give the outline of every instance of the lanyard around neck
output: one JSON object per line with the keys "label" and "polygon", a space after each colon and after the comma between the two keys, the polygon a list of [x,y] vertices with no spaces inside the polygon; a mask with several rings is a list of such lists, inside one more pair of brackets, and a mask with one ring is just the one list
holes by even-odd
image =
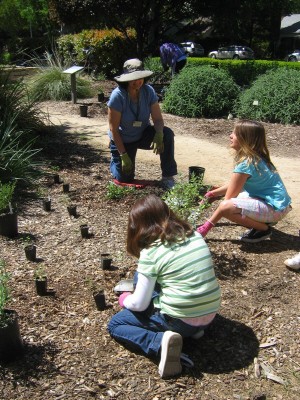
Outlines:
{"label": "lanyard around neck", "polygon": [[133,107],[135,103],[131,101],[131,99],[128,92],[128,95],[129,107],[134,116],[136,121],[140,120],[139,119],[140,105],[139,99],[140,101],[140,97],[138,95],[138,100],[136,104],[136,111],[134,106],[134,109]]}

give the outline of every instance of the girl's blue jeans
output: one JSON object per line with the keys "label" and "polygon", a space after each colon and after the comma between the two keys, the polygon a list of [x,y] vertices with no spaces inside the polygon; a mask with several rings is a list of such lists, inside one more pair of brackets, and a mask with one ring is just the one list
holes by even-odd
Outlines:
{"label": "girl's blue jeans", "polygon": [[[111,158],[110,167],[111,175],[120,182],[130,182],[134,179],[135,173],[135,160],[138,148],[139,149],[149,150],[155,134],[154,126],[150,125],[144,130],[142,138],[138,141],[131,143],[124,143],[125,149],[133,164],[132,174],[126,175],[122,173],[122,169],[121,158],[115,144],[111,139],[110,143]],[[170,128],[164,127],[163,131],[164,135],[164,152],[160,154],[160,164],[162,172],[162,176],[169,177],[177,174],[177,165],[174,156],[174,133]]]}
{"label": "girl's blue jeans", "polygon": [[[148,308],[142,312],[134,312],[127,309],[124,309],[112,317],[108,325],[108,331],[113,338],[143,352],[148,356],[157,356],[159,353],[162,339],[164,332],[169,330],[181,334],[182,337],[188,337],[193,335],[207,326],[195,327],[188,324],[179,319],[171,317],[165,314],[160,313],[160,311],[154,309],[152,301]],[[153,292],[152,299],[159,295],[160,286],[157,282]],[[138,274],[136,271],[133,278],[134,287],[136,285],[138,278]]]}
{"label": "girl's blue jeans", "polygon": [[148,356],[158,356],[160,351],[161,343],[164,332],[169,330],[181,334],[182,337],[190,337],[205,327],[195,327],[185,323],[179,319],[171,317],[165,314],[160,313],[159,310],[154,310],[154,313],[150,316],[147,310],[143,312],[134,312],[127,309],[123,309],[112,317],[108,325],[108,330],[111,336],[116,340],[136,349],[141,351]]}

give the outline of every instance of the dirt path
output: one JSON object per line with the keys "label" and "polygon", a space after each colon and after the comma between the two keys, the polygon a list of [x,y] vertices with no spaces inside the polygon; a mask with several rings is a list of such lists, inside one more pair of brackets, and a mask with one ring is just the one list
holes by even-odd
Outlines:
{"label": "dirt path", "polygon": [[[206,183],[220,184],[224,183],[230,175],[232,168],[232,157],[227,147],[205,139],[194,138],[189,135],[187,136],[177,129],[174,129],[176,135],[175,142],[175,157],[178,165],[178,169],[181,174],[187,174],[188,167],[192,165],[202,166],[206,169],[205,176]],[[43,110],[48,112],[51,117],[51,121],[56,125],[62,125],[70,132],[86,136],[90,144],[94,146],[98,146],[109,155],[107,132],[108,127],[107,118],[84,118],[77,115],[69,115],[64,113],[64,111],[53,110],[48,107]],[[278,169],[292,199],[293,205],[293,211],[288,215],[300,228],[300,158],[274,157],[273,155],[272,159]],[[137,157],[137,162],[149,163],[158,165],[158,159],[151,151],[139,151]],[[138,175],[138,168],[136,177],[142,179],[143,177]],[[167,124],[172,128],[171,123]],[[155,178],[159,179],[159,175]]]}

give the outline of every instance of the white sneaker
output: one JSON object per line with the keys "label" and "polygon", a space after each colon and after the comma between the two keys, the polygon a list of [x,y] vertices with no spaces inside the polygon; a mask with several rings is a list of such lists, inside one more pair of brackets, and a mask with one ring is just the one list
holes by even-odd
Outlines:
{"label": "white sneaker", "polygon": [[162,177],[161,184],[161,186],[165,189],[172,189],[175,185],[175,180],[173,176],[169,177]]}
{"label": "white sneaker", "polygon": [[284,264],[288,267],[294,270],[300,270],[300,253],[293,257],[284,261]]}
{"label": "white sneaker", "polygon": [[169,377],[180,374],[182,370],[180,359],[182,346],[182,339],[181,335],[175,332],[170,331],[166,331],[163,336],[161,344],[161,358],[158,370],[161,377],[164,378]]}

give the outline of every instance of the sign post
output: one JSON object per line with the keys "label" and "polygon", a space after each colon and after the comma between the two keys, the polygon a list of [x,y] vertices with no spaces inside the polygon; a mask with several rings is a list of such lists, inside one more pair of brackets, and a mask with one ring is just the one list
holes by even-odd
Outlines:
{"label": "sign post", "polygon": [[81,71],[85,68],[81,66],[73,66],[64,71],[62,72],[65,73],[70,74],[71,82],[71,99],[73,104],[76,104],[77,100],[76,87],[76,73]]}

